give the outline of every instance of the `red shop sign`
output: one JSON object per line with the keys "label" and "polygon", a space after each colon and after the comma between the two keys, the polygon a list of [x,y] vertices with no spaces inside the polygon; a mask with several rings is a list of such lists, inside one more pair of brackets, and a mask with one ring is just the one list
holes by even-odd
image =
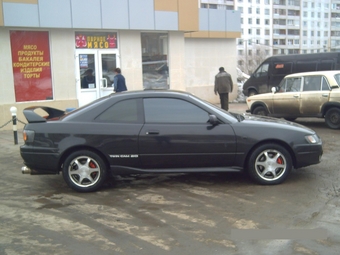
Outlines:
{"label": "red shop sign", "polygon": [[44,31],[11,31],[10,34],[14,83],[16,100],[17,102],[41,100],[53,100],[52,89],[50,55],[49,44],[49,33]]}

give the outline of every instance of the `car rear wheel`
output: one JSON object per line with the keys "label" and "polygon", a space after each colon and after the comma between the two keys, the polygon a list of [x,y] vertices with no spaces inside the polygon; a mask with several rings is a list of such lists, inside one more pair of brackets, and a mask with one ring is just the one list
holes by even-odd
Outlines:
{"label": "car rear wheel", "polygon": [[325,118],[326,125],[330,128],[333,129],[339,129],[340,127],[340,109],[338,108],[332,107],[334,108],[330,108],[326,113]]}
{"label": "car rear wheel", "polygon": [[252,114],[257,115],[267,116],[268,114],[268,112],[266,108],[262,106],[260,106],[256,107],[253,111]]}
{"label": "car rear wheel", "polygon": [[292,168],[292,160],[290,155],[287,150],[283,147],[277,144],[265,144],[256,148],[252,153],[249,159],[248,166],[248,172],[251,178],[255,181],[260,184],[268,185],[272,185],[282,183],[286,179],[290,172]]}
{"label": "car rear wheel", "polygon": [[257,94],[255,90],[251,89],[250,91],[249,89],[248,96],[252,96]]}
{"label": "car rear wheel", "polygon": [[82,150],[73,153],[68,156],[64,163],[63,168],[63,177],[66,183],[73,189],[79,192],[90,192],[98,190],[102,185],[105,180],[106,176],[106,166],[102,158],[95,153],[91,151],[86,150]]}

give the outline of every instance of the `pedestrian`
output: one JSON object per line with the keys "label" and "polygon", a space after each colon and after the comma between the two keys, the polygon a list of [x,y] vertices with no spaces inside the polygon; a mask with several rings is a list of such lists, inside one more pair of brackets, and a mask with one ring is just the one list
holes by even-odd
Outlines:
{"label": "pedestrian", "polygon": [[229,92],[233,92],[233,83],[231,77],[231,75],[225,71],[224,67],[220,67],[219,69],[219,73],[215,76],[215,82],[214,89],[215,95],[219,94],[220,98],[221,106],[221,108],[227,111],[228,111],[229,107]]}
{"label": "pedestrian", "polygon": [[93,69],[87,69],[85,73],[84,72],[84,76],[81,81],[81,86],[82,90],[84,88],[94,88],[96,87],[95,76],[93,76]]}
{"label": "pedestrian", "polygon": [[117,92],[127,91],[126,83],[125,81],[125,77],[121,74],[121,70],[120,68],[116,68],[114,71],[115,74],[114,79],[114,90],[117,94]]}

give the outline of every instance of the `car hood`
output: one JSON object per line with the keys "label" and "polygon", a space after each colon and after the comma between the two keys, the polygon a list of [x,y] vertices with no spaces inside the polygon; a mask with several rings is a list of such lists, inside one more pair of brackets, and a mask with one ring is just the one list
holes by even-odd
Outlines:
{"label": "car hood", "polygon": [[311,129],[303,125],[283,119],[265,116],[255,115],[250,114],[246,113],[244,113],[241,115],[242,122],[255,123],[263,124],[268,126],[269,125],[273,125],[277,127],[279,126],[283,126],[288,127],[301,129],[308,130],[313,133],[315,132]]}

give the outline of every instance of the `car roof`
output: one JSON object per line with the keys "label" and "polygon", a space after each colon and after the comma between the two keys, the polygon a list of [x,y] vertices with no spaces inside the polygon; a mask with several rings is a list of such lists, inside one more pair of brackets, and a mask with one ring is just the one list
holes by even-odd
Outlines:
{"label": "car roof", "polygon": [[322,75],[327,75],[325,76],[329,75],[334,76],[336,74],[340,74],[340,70],[332,70],[330,71],[321,71],[305,72],[297,73],[286,75],[285,78],[289,78],[296,77],[305,76]]}

